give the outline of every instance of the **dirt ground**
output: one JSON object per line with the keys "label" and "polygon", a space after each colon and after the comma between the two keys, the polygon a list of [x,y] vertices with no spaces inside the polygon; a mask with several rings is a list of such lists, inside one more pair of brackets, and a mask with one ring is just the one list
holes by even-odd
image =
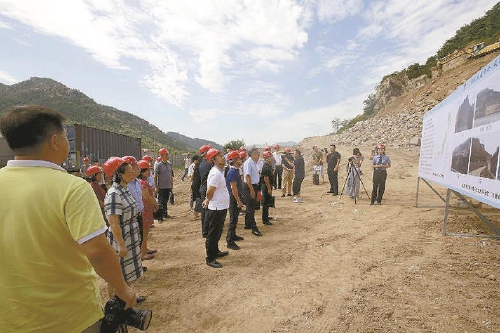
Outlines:
{"label": "dirt ground", "polygon": [[[329,188],[326,174],[324,185],[312,185],[312,173],[309,169],[302,187],[303,204],[294,203],[290,197],[281,198],[276,192],[276,208],[271,209],[274,226],[263,226],[257,210],[257,223],[264,236],[256,237],[243,228],[243,216],[239,221],[237,233],[246,239],[238,243],[242,248],[219,260],[225,267],[217,270],[204,264],[205,250],[199,221],[193,219],[188,206],[189,184],[177,178],[174,190],[177,202],[168,210],[175,218],[157,225],[151,230],[150,247],[159,250],[155,259],[143,263],[149,270],[132,286],[148,299],[138,307],[153,309],[153,320],[147,332],[483,332],[500,332],[500,244],[498,240],[482,237],[454,237],[441,235],[444,208],[415,208],[418,167],[418,149],[401,149],[387,152],[394,164],[389,173],[383,204],[371,206],[364,190],[357,204],[347,196],[334,197],[326,193]],[[485,224],[464,209],[452,209],[448,223],[448,231],[492,235]],[[420,204],[442,205],[440,199],[425,185],[420,185]],[[371,172],[367,164],[362,167],[364,187],[371,194]],[[482,211],[500,228],[499,210],[483,207]],[[344,166],[340,172],[339,187],[343,187],[346,173]],[[225,229],[219,247],[226,251]],[[348,149],[339,149],[343,156],[348,156]],[[102,282],[104,300],[107,296]],[[361,151],[369,155],[367,147]]]}

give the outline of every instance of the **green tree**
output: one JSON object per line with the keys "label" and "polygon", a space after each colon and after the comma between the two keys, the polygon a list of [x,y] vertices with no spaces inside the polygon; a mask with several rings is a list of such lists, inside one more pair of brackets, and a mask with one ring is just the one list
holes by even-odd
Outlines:
{"label": "green tree", "polygon": [[350,119],[341,119],[337,117],[333,119],[331,123],[332,124],[333,134],[337,133],[338,131],[347,125],[350,121]]}
{"label": "green tree", "polygon": [[368,97],[363,103],[364,107],[363,108],[363,114],[366,115],[370,115],[374,113],[375,106],[377,102],[376,95],[373,93],[368,96]]}
{"label": "green tree", "polygon": [[230,141],[223,146],[225,147],[223,147],[225,151],[228,149],[233,150],[237,150],[241,147],[245,145],[244,141],[237,139],[239,140],[234,140]]}

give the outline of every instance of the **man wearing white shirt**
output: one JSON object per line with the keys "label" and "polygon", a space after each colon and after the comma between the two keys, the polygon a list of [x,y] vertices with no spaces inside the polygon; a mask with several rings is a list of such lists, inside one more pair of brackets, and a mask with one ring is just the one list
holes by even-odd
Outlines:
{"label": "man wearing white shirt", "polygon": [[252,148],[250,151],[250,157],[245,162],[243,166],[244,170],[244,187],[243,189],[246,200],[245,227],[245,229],[252,229],[252,233],[256,236],[262,236],[262,234],[257,227],[254,215],[258,203],[257,198],[258,187],[260,180],[260,178],[258,162],[260,154],[259,150],[256,148]]}
{"label": "man wearing white shirt", "polygon": [[282,183],[282,174],[283,170],[282,165],[282,159],[281,155],[279,152],[280,147],[277,143],[274,147],[274,150],[273,155],[275,163],[273,185],[274,189],[281,189]]}
{"label": "man wearing white shirt", "polygon": [[218,245],[220,239],[222,234],[223,227],[230,201],[229,194],[226,185],[224,174],[225,160],[223,155],[217,150],[212,148],[207,152],[205,157],[207,161],[215,163],[208,175],[206,197],[203,203],[203,207],[207,209],[204,218],[204,223],[208,229],[208,233],[205,241],[206,253],[206,264],[211,267],[220,269],[223,265],[215,259],[228,255],[228,251],[220,251]]}

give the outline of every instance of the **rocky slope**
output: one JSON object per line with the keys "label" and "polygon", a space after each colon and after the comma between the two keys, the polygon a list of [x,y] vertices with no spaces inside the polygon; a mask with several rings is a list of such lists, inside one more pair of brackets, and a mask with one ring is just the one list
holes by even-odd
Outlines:
{"label": "rocky slope", "polygon": [[499,51],[478,59],[470,60],[459,66],[432,78],[422,77],[406,82],[389,77],[377,87],[377,95],[380,111],[372,118],[357,123],[351,128],[340,134],[329,135],[321,137],[306,138],[298,145],[306,150],[310,150],[313,144],[325,147],[332,143],[339,145],[352,147],[359,146],[372,147],[379,143],[383,143],[391,147],[419,147],[420,141],[423,115],[448,96],[473,75],[492,60],[499,55]]}

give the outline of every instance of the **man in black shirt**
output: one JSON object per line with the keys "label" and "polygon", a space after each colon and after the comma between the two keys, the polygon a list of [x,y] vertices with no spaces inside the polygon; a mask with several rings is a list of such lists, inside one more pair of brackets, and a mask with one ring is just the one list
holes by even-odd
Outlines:
{"label": "man in black shirt", "polygon": [[338,195],[338,170],[340,163],[341,159],[341,155],[336,151],[336,147],[333,143],[330,146],[330,152],[327,156],[327,171],[330,184],[330,190],[326,193],[331,193],[335,196]]}
{"label": "man in black shirt", "polygon": [[263,224],[268,225],[274,225],[269,220],[269,208],[271,204],[272,189],[273,179],[273,170],[272,166],[273,156],[271,151],[264,151],[263,156],[264,160],[264,164],[261,173],[260,181],[262,196],[262,218]]}

